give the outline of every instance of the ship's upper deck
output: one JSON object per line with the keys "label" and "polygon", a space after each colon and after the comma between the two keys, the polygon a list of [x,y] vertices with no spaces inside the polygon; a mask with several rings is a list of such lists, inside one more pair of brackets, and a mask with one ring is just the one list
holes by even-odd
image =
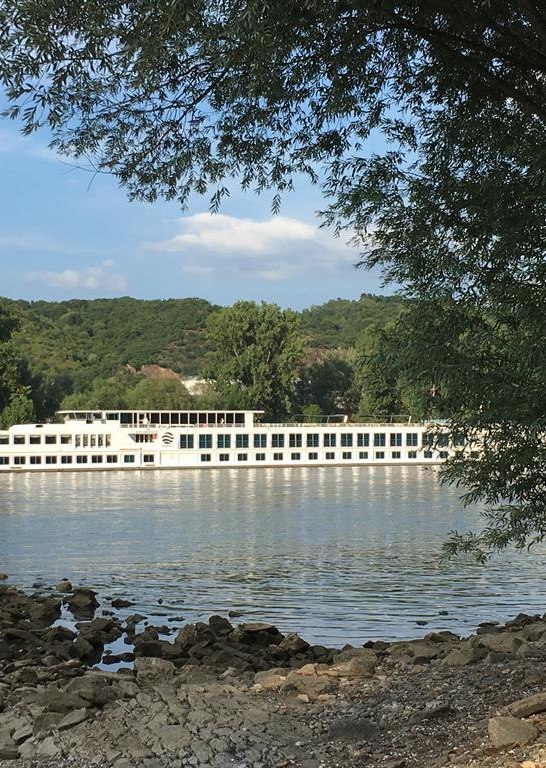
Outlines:
{"label": "ship's upper deck", "polygon": [[98,423],[117,425],[128,428],[164,426],[243,426],[250,427],[262,417],[264,412],[259,410],[243,411],[238,410],[206,411],[190,410],[186,411],[154,410],[64,410],[56,413],[64,423],[79,422],[90,424]]}

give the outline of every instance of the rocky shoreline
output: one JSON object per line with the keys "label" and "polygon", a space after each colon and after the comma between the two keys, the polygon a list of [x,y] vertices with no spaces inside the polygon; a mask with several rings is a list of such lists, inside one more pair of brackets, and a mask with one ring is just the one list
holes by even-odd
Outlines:
{"label": "rocky shoreline", "polygon": [[[497,768],[546,768],[546,617],[520,615],[503,626],[485,622],[471,637],[461,638],[450,632],[431,632],[416,640],[399,642],[370,642],[360,647],[329,648],[310,644],[295,634],[283,635],[274,625],[263,623],[232,624],[226,617],[212,616],[207,623],[188,624],[168,637],[169,627],[153,627],[138,613],[121,620],[115,611],[128,605],[119,600],[97,617],[98,600],[95,591],[63,581],[52,594],[25,594],[3,580],[0,584],[0,768],[30,766],[140,768],[298,768],[442,768],[446,766]],[[59,620],[67,609],[75,619],[69,627]],[[93,667],[100,661],[117,671],[100,671]]]}

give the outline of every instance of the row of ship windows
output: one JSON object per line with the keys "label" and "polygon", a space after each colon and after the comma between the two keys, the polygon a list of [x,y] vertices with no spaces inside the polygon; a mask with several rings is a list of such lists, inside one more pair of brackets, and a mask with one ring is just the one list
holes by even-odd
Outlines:
{"label": "row of ship windows", "polygon": [[[116,455],[95,455],[89,456],[85,455],[71,456],[44,456],[18,456],[12,457],[14,465],[19,466],[27,464],[34,465],[54,465],[59,464],[63,465],[76,464],[116,464],[120,458],[124,464],[134,464],[136,460],[135,454],[125,454],[120,457]],[[143,454],[143,463],[155,463],[155,454]],[[212,462],[212,454],[204,453],[199,455],[201,462]],[[380,460],[386,458],[386,452],[377,450],[373,455],[374,459]],[[273,461],[284,461],[284,452],[273,452]],[[220,462],[228,462],[231,458],[230,454],[221,453],[218,457]],[[302,456],[300,452],[292,452],[289,460],[296,461],[301,460]],[[342,460],[353,460],[353,452],[342,452],[341,456]],[[362,451],[358,453],[358,460],[367,460],[369,456],[369,451]],[[309,452],[306,458],[310,460],[318,460],[319,456],[318,452]],[[266,461],[266,453],[257,453],[254,457],[256,461]],[[9,465],[10,457],[0,455],[0,465]],[[325,460],[336,460],[335,452],[325,452]],[[237,461],[248,461],[248,454],[241,453],[237,455]],[[401,459],[401,451],[393,451],[390,455],[391,459]],[[408,451],[408,459],[418,459],[417,451]],[[434,456],[431,451],[425,451],[423,455],[425,459],[430,459]],[[439,458],[447,458],[447,452],[439,452]]]}
{"label": "row of ship windows", "polygon": [[[59,444],[66,445],[73,445],[76,447],[111,447],[111,434],[101,434],[53,435],[29,435],[27,440],[25,435],[19,435],[15,434],[13,437],[12,445],[39,445],[43,444],[48,445],[55,445]],[[0,436],[0,445],[9,445],[9,436]]]}
{"label": "row of ship windows", "polygon": [[[403,447],[403,433],[389,433],[387,444],[387,433],[374,433],[372,442],[370,433],[323,433],[322,438],[322,447],[336,447],[339,436],[339,447],[368,447],[372,444],[376,447]],[[320,433],[293,434],[273,433],[271,437],[271,448],[301,448],[305,444],[307,448],[320,447]],[[232,434],[217,434],[216,439],[216,449],[228,449],[232,447]],[[197,445],[194,434],[180,435],[180,448],[193,450]],[[213,434],[198,434],[198,449],[213,449]],[[267,433],[255,433],[253,437],[253,448],[267,448]],[[250,436],[246,434],[236,434],[235,439],[235,448],[250,448]],[[406,433],[405,445],[410,448],[419,446],[419,433]],[[424,433],[422,442],[423,446],[432,447],[431,435]],[[447,440],[435,443],[446,448]]]}

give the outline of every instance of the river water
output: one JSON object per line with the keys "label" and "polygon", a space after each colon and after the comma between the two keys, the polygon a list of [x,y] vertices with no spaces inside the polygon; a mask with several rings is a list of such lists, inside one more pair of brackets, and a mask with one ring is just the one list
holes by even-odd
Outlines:
{"label": "river water", "polygon": [[[333,646],[375,639],[409,638],[437,628],[469,633],[482,620],[506,620],[520,611],[543,613],[546,609],[546,555],[543,548],[528,554],[505,553],[484,568],[467,558],[448,563],[439,560],[440,545],[452,529],[464,530],[479,527],[478,507],[463,509],[457,489],[441,487],[430,467],[295,468],[2,475],[0,479],[0,569],[9,572],[12,582],[27,589],[36,581],[51,586],[63,577],[98,588],[102,597],[126,597],[136,603],[129,611],[150,614],[154,623],[206,620],[210,614],[238,610],[245,620],[273,621],[282,631],[296,631],[310,641]],[[426,630],[415,624],[427,620]]]}

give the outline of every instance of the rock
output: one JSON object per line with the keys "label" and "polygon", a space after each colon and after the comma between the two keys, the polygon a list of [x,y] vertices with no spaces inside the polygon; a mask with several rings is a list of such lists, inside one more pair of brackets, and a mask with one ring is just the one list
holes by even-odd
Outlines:
{"label": "rock", "polygon": [[101,707],[117,698],[114,690],[107,679],[97,674],[88,674],[71,680],[65,688],[66,693],[72,696],[75,696],[92,706]]}
{"label": "rock", "polygon": [[218,615],[214,615],[209,618],[208,625],[212,632],[216,635],[225,636],[230,634],[234,629],[232,624],[226,619]]}
{"label": "rock", "polygon": [[539,734],[538,729],[532,724],[511,716],[497,716],[490,719],[488,725],[488,733],[493,746],[499,749],[507,747],[524,746],[530,744],[536,740]]}
{"label": "rock", "polygon": [[73,591],[72,595],[65,597],[63,601],[68,607],[77,619],[93,618],[96,608],[100,605],[96,599],[96,593],[91,589],[83,587],[76,587]]}
{"label": "rock", "polygon": [[273,668],[269,670],[257,672],[254,677],[254,683],[265,690],[277,690],[283,685],[290,671],[283,668]]}
{"label": "rock", "polygon": [[135,604],[134,602],[121,598],[113,598],[111,602],[112,607],[116,609],[121,609],[129,607]]}
{"label": "rock", "polygon": [[46,712],[36,717],[33,726],[33,736],[41,736],[46,735],[62,720],[63,716],[61,713],[55,712]]}
{"label": "rock", "polygon": [[325,672],[328,676],[341,678],[348,677],[372,677],[378,662],[377,655],[372,652],[370,656],[361,655],[355,656],[347,661],[334,664]]}
{"label": "rock", "polygon": [[484,636],[480,636],[479,641],[479,646],[495,652],[501,652],[513,654],[517,651],[520,645],[522,645],[522,639],[510,633],[502,633],[498,634],[489,634]]}
{"label": "rock", "polygon": [[83,708],[70,712],[61,719],[58,723],[57,727],[59,731],[66,730],[75,726],[86,720],[89,716],[88,710]]}
{"label": "rock", "polygon": [[0,572],[0,581],[4,581],[8,579],[9,578],[7,573],[3,572]]}
{"label": "rock", "polygon": [[176,669],[174,664],[163,659],[155,658],[137,658],[135,661],[135,670],[137,675],[137,679],[142,680],[157,680],[163,678],[169,678],[174,676]]}
{"label": "rock", "polygon": [[243,616],[243,612],[237,610],[233,610],[233,609],[228,611],[228,616],[231,618],[239,618]]}
{"label": "rock", "polygon": [[309,644],[295,633],[290,633],[279,643],[279,647],[288,654],[293,655],[306,652],[310,648]]}
{"label": "rock", "polygon": [[231,636],[233,640],[247,644],[262,646],[266,646],[273,643],[278,644],[285,638],[274,625],[263,622],[252,622],[250,623],[243,623],[237,626]]}
{"label": "rock", "polygon": [[32,724],[28,723],[15,730],[12,734],[12,740],[17,744],[21,744],[33,735],[33,729]]}
{"label": "rock", "polygon": [[16,746],[12,746],[14,747],[0,745],[0,760],[14,760],[18,759],[20,755],[19,750]]}
{"label": "rock", "polygon": [[488,654],[484,648],[473,648],[468,646],[454,649],[447,654],[442,661],[443,665],[456,667],[469,665],[475,663],[485,657]]}
{"label": "rock", "polygon": [[537,713],[546,711],[546,692],[541,692],[516,701],[507,706],[506,709],[513,717],[520,718],[525,718]]}
{"label": "rock", "polygon": [[58,583],[56,587],[56,591],[62,593],[69,593],[73,591],[73,588],[71,582],[67,579],[63,579],[62,581]]}

